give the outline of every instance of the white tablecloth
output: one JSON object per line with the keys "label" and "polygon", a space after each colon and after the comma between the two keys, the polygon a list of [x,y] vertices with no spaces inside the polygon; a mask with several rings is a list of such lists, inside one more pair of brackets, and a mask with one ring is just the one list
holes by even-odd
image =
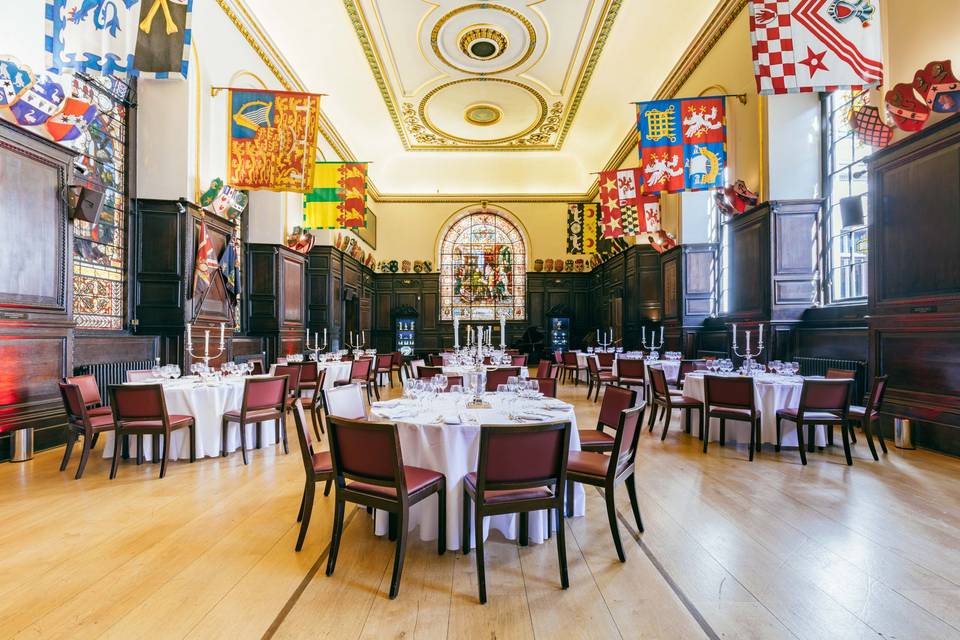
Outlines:
{"label": "white tablecloth", "polygon": [[[442,373],[448,376],[452,375],[459,376],[463,376],[474,371],[471,368],[459,366],[442,366]],[[522,378],[529,378],[529,371],[527,367],[518,367],[520,371],[519,375]],[[507,369],[511,367],[503,367]],[[488,372],[492,369],[488,368]]]}
{"label": "white tablecloth", "polygon": [[[241,409],[244,386],[244,378],[229,377],[214,386],[202,385],[197,378],[189,377],[164,383],[164,393],[168,415],[191,415],[196,419],[196,458],[220,456],[221,420],[224,412]],[[171,433],[170,460],[190,459],[189,430],[185,428]],[[226,448],[229,453],[240,447],[239,428],[235,422],[228,430]],[[263,445],[273,445],[275,440],[275,421],[261,423]],[[113,457],[114,432],[107,432],[103,457]],[[152,456],[152,436],[144,436],[144,456],[148,461]],[[252,449],[255,445],[255,427],[247,427],[247,448]],[[136,454],[136,436],[129,436],[128,444],[131,457]]]}
{"label": "white tablecloth", "polygon": [[[776,412],[781,409],[798,407],[802,388],[802,380],[769,375],[764,375],[755,379],[754,389],[756,406],[761,413],[761,443],[776,444]],[[745,422],[726,419],[726,437],[738,443],[748,444],[750,439],[749,425]],[[686,376],[684,384],[684,394],[703,401],[705,396],[703,373],[695,372]],[[782,446],[796,447],[798,442],[794,423],[784,420],[782,424]],[[819,424],[816,428],[816,446],[826,446],[826,428]],[[710,425],[710,441],[719,441],[719,419],[713,418]],[[692,423],[693,435],[696,435],[698,428],[695,414]]]}
{"label": "white tablecloth", "polygon": [[[333,388],[335,382],[342,380],[349,381],[352,369],[352,361],[334,362],[320,363],[319,367],[326,371],[323,387],[325,389]],[[270,374],[274,375],[276,364],[270,366]],[[306,397],[312,397],[312,390],[302,394]]]}
{"label": "white tablecloth", "polygon": [[[508,414],[504,411],[502,394],[490,393],[484,398],[493,405],[492,409],[468,410],[463,407],[467,397],[459,394],[441,394],[439,398],[429,400],[422,411],[418,411],[413,401],[395,401],[384,403],[390,408],[382,409],[375,403],[373,412],[386,414],[381,418],[397,421],[404,463],[445,473],[447,481],[446,516],[447,549],[459,549],[461,545],[462,479],[467,473],[477,470],[481,424],[509,424]],[[429,498],[411,508],[408,530],[412,531],[419,526],[421,540],[435,540],[438,532],[436,500]],[[562,404],[567,408],[548,412],[541,401],[524,406],[544,415],[539,421],[569,420],[572,428],[570,450],[581,450],[573,406]],[[510,539],[517,539],[519,532],[519,519],[516,514],[485,517],[484,536],[488,535],[491,526]],[[542,543],[547,535],[547,512],[530,512],[528,530],[530,543]],[[584,515],[584,490],[578,483],[575,487],[574,516]],[[376,526],[377,535],[387,534],[388,514],[378,512]],[[443,424],[443,416],[459,416],[469,424]]]}
{"label": "white tablecloth", "polygon": [[645,372],[648,385],[650,380],[649,367],[653,365],[658,365],[663,368],[666,378],[669,383],[676,383],[679,373],[680,365],[680,361],[674,360],[663,360],[653,361],[647,360],[645,363],[646,368]]}

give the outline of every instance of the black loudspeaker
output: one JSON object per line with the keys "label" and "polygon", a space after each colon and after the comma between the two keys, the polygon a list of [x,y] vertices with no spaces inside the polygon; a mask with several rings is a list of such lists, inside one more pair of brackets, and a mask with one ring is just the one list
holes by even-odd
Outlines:
{"label": "black loudspeaker", "polygon": [[72,209],[71,218],[81,220],[93,224],[97,224],[103,206],[104,198],[104,194],[103,190],[88,186],[74,187],[74,193],[76,197],[76,202]]}
{"label": "black loudspeaker", "polygon": [[839,203],[842,225],[843,228],[855,227],[863,225],[864,219],[862,196],[857,196],[841,198]]}

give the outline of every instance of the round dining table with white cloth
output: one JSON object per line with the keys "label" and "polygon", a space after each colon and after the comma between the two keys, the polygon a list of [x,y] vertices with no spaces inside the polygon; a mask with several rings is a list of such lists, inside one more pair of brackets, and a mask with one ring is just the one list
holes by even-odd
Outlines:
{"label": "round dining table with white cloth", "polygon": [[[214,383],[204,383],[196,375],[162,382],[168,415],[189,415],[194,417],[196,426],[196,458],[220,456],[221,430],[222,415],[228,411],[241,410],[245,377],[229,376]],[[172,432],[169,460],[190,459],[189,429],[183,428]],[[232,452],[240,448],[239,429],[237,423],[232,423],[227,432],[226,452]],[[275,441],[275,420],[261,423],[261,445],[272,445]],[[114,448],[114,432],[107,432],[103,457],[112,457]],[[152,436],[143,436],[143,453],[146,460],[152,459]],[[250,426],[246,428],[248,450],[255,446],[255,428]],[[136,436],[128,436],[128,448],[132,455],[136,455]],[[126,383],[131,384],[157,384],[153,380],[142,383]]]}
{"label": "round dining table with white cloth", "polygon": [[[776,412],[781,409],[798,408],[800,400],[802,387],[802,377],[762,374],[754,378],[754,390],[756,407],[761,412],[761,443],[776,444]],[[704,371],[690,372],[685,378],[683,391],[685,395],[703,401],[705,396],[704,381]],[[741,444],[748,444],[750,440],[749,423],[726,419],[726,438]],[[796,447],[798,443],[795,424],[787,420],[782,420],[782,446]],[[817,424],[815,432],[816,446],[826,446],[826,426]],[[719,418],[712,418],[710,425],[710,441],[719,441]],[[697,434],[697,416],[693,415],[693,435]]]}
{"label": "round dining table with white cloth", "polygon": [[[580,451],[580,444],[573,406],[554,399],[518,400],[516,406],[508,406],[515,394],[486,393],[483,399],[492,405],[490,409],[466,409],[467,395],[444,393],[421,402],[404,399],[373,403],[371,418],[397,422],[404,464],[430,469],[443,473],[446,478],[446,533],[448,549],[459,549],[461,544],[463,477],[477,470],[480,442],[480,425],[546,422],[564,420],[571,422],[570,451]],[[408,532],[419,527],[419,538],[425,541],[436,540],[438,533],[436,498],[429,498],[411,507]],[[516,540],[520,531],[518,514],[487,516],[484,520],[484,539],[492,527],[509,539]],[[547,538],[547,511],[530,512],[528,527],[529,542],[539,544]],[[583,485],[575,484],[574,516],[582,516],[585,510]],[[377,511],[376,533],[383,536],[388,530],[388,514]],[[555,519],[553,530],[558,527]]]}
{"label": "round dining table with white cloth", "polygon": [[649,371],[650,366],[657,365],[663,369],[667,382],[672,384],[677,382],[679,374],[680,364],[680,360],[658,360],[654,361],[648,360],[644,360],[646,369],[645,368],[646,379],[649,385],[650,376]]}

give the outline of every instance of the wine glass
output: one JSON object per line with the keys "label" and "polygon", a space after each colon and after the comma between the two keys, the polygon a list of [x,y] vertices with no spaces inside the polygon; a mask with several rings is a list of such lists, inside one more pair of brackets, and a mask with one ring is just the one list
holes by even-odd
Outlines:
{"label": "wine glass", "polygon": [[537,379],[529,379],[526,383],[528,390],[532,396],[539,395],[539,383]]}
{"label": "wine glass", "polygon": [[441,373],[434,376],[432,380],[433,385],[435,392],[439,394],[447,387],[448,381],[447,376]]}
{"label": "wine glass", "polygon": [[451,385],[449,393],[459,395],[463,395],[464,391],[463,385],[459,384]]}
{"label": "wine glass", "polygon": [[505,394],[507,393],[509,388],[507,384],[498,384],[497,387],[496,392],[499,394]]}

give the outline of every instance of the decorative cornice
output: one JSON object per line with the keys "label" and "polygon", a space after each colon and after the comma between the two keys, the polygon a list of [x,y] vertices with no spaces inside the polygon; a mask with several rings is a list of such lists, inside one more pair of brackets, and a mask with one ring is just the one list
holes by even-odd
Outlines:
{"label": "decorative cornice", "polygon": [[474,204],[486,201],[491,201],[514,203],[567,203],[583,201],[584,195],[579,193],[555,194],[497,194],[485,193],[478,194],[439,195],[421,194],[381,194],[374,200],[378,203],[436,204]]}

